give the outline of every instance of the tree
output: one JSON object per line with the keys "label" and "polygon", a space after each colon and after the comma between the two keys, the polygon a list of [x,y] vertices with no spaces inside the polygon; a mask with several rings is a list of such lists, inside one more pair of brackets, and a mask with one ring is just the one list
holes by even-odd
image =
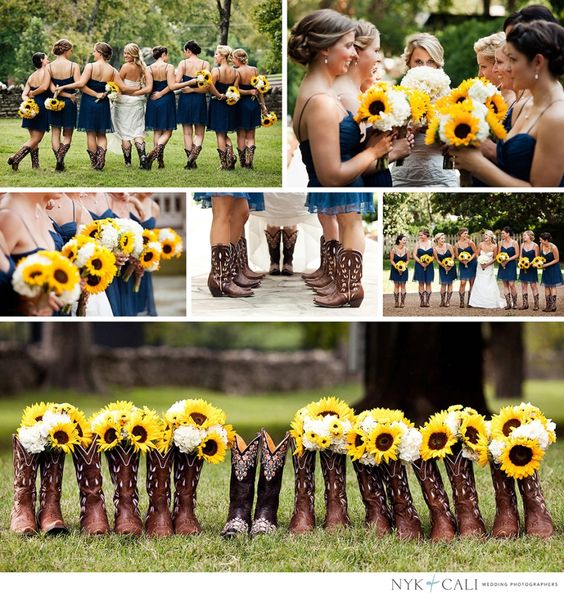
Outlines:
{"label": "tree", "polygon": [[259,31],[267,36],[270,43],[267,53],[265,66],[266,72],[282,72],[281,60],[282,52],[282,5],[281,0],[263,0],[256,8],[253,17]]}
{"label": "tree", "polygon": [[14,73],[15,81],[24,82],[33,70],[32,57],[34,53],[41,51],[46,52],[47,42],[47,38],[45,34],[43,24],[41,19],[37,17],[33,17],[26,28],[21,35],[20,40],[16,54],[16,67]]}
{"label": "tree", "polygon": [[223,0],[223,5],[221,0],[216,0],[216,2],[219,18],[219,45],[227,45],[228,41],[229,30],[231,14],[231,0]]}
{"label": "tree", "polygon": [[496,398],[508,398],[523,399],[523,383],[525,376],[525,357],[521,323],[504,323],[491,323],[489,341],[491,357],[490,358]]}

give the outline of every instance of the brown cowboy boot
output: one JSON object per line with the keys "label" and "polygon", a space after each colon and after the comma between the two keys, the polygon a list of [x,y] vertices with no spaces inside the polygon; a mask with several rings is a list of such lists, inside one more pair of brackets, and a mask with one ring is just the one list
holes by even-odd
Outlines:
{"label": "brown cowboy boot", "polygon": [[243,149],[237,148],[238,153],[239,157],[240,166],[243,168],[247,168],[246,159],[246,155],[247,151],[245,146]]}
{"label": "brown cowboy boot", "polygon": [[232,145],[227,145],[226,148],[226,159],[227,169],[232,170],[236,167],[235,166],[237,159],[233,151],[233,149]]}
{"label": "brown cowboy boot", "polygon": [[447,291],[445,305],[445,307],[450,307],[450,304],[452,295],[452,291]]}
{"label": "brown cowboy boot", "polygon": [[400,308],[399,298],[401,294],[393,292],[394,298],[394,308]]}
{"label": "brown cowboy boot", "polygon": [[14,480],[14,496],[11,514],[10,529],[15,532],[26,536],[35,534],[36,530],[35,505],[36,501],[36,481],[39,458],[39,454],[31,454],[27,452],[16,435],[12,435]]}
{"label": "brown cowboy boot", "polygon": [[88,149],[87,148],[87,152],[89,156],[92,170],[93,169],[96,169],[97,155],[97,151],[91,151]]}
{"label": "brown cowboy boot", "polygon": [[508,310],[512,309],[511,296],[510,292],[509,294],[508,292],[507,294],[505,294],[506,305],[503,309]]}
{"label": "brown cowboy boot", "polygon": [[73,461],[79,490],[80,502],[80,525],[83,532],[90,535],[102,535],[110,533],[110,528],[106,513],[104,494],[102,488],[101,456],[97,449],[97,438],[94,438],[89,446],[85,448],[79,445],[75,446],[73,454]]}
{"label": "brown cowboy boot", "polygon": [[251,516],[254,497],[254,487],[258,453],[260,442],[260,434],[247,444],[240,436],[236,435],[234,444],[231,450],[230,502],[227,521],[220,535],[225,538],[231,538],[241,534],[248,534],[251,527]]}
{"label": "brown cowboy boot", "polygon": [[32,169],[40,169],[39,156],[39,149],[40,148],[36,147],[30,150],[30,156],[32,164]]}
{"label": "brown cowboy boot", "polygon": [[337,257],[336,276],[335,283],[338,291],[327,297],[320,296],[314,297],[314,303],[319,306],[332,308],[347,305],[351,307],[356,308],[360,306],[364,298],[364,291],[361,283],[362,277],[362,255],[359,251],[341,249]]}
{"label": "brown cowboy boot", "polygon": [[412,467],[420,483],[424,498],[430,512],[431,528],[431,540],[452,540],[456,535],[456,524],[455,519],[449,507],[449,502],[437,464],[435,460],[429,460],[425,461],[420,458],[416,461],[412,463]]}
{"label": "brown cowboy boot", "polygon": [[184,151],[186,155],[187,159],[186,166],[185,164],[184,169],[191,169],[191,162],[190,160],[192,152],[192,149],[186,149],[185,147]]}
{"label": "brown cowboy boot", "polygon": [[259,280],[263,279],[265,275],[261,273],[257,273],[250,269],[249,265],[247,245],[246,239],[243,235],[239,240],[238,244],[238,248],[240,253],[240,258],[243,269],[242,269],[245,276],[250,279],[254,279]]}
{"label": "brown cowboy boot", "polygon": [[244,266],[241,257],[241,253],[238,247],[239,243],[235,244],[230,244],[233,258],[232,277],[233,282],[238,286],[246,289],[259,287],[261,283],[261,279],[250,279],[246,277],[243,271]]}
{"label": "brown cowboy boot", "polygon": [[190,535],[199,534],[202,530],[201,526],[195,514],[195,510],[197,501],[196,494],[202,468],[203,464],[203,459],[199,458],[195,452],[189,454],[181,452],[175,446],[174,451],[174,482],[175,490],[172,520],[175,534]]}
{"label": "brown cowboy boot", "polygon": [[423,533],[420,519],[414,506],[412,497],[409,486],[406,468],[399,460],[384,463],[381,467],[383,476],[386,487],[392,515],[397,534],[400,539],[423,539]]}
{"label": "brown cowboy boot", "polygon": [[522,307],[518,308],[521,310],[525,310],[529,309],[528,294],[522,294],[522,299],[523,303]]}
{"label": "brown cowboy boot", "polygon": [[247,168],[252,169],[253,169],[253,164],[256,147],[257,146],[253,145],[246,148],[247,155],[246,158],[246,164]]}
{"label": "brown cowboy boot", "polygon": [[459,292],[460,303],[459,308],[465,308],[465,294]]}
{"label": "brown cowboy boot", "polygon": [[227,151],[226,150],[222,150],[218,148],[217,151],[219,156],[220,166],[220,170],[224,170],[228,169],[227,155]]}
{"label": "brown cowboy boot", "polygon": [[354,461],[353,464],[357,477],[362,500],[366,511],[365,522],[367,526],[374,527],[379,537],[388,534],[392,531],[391,516],[387,504],[386,495],[379,467],[362,464],[358,461]]}
{"label": "brown cowboy boot", "polygon": [[320,264],[318,268],[314,271],[310,273],[302,273],[301,277],[305,280],[310,280],[318,277],[322,275],[324,270],[324,261],[325,255],[324,248],[325,240],[324,236],[321,236],[320,241]]}
{"label": "brown cowboy boot", "polygon": [[325,256],[325,263],[326,267],[323,275],[314,279],[306,280],[307,285],[319,294],[330,295],[336,290],[335,277],[336,279],[337,255],[342,248],[342,244],[337,240],[331,240],[325,242],[324,248],[326,253]]}
{"label": "brown cowboy boot", "polygon": [[23,159],[31,150],[29,146],[25,145],[18,150],[15,154],[8,158],[7,163],[12,167],[13,171],[18,171],[19,164]]}
{"label": "brown cowboy boot", "polygon": [[265,229],[264,233],[266,238],[270,257],[270,263],[269,274],[273,276],[280,276],[280,271],[281,243],[282,230],[278,229],[273,236]]}
{"label": "brown cowboy boot", "polygon": [[552,299],[552,303],[550,311],[552,312],[556,312],[557,310],[557,296],[555,295],[553,295],[551,299]]}
{"label": "brown cowboy boot", "polygon": [[63,474],[65,458],[64,452],[56,451],[44,451],[39,455],[40,480],[39,509],[37,513],[37,522],[40,532],[51,535],[64,534],[68,533],[68,529],[65,524],[63,519],[60,505],[61,499]]}
{"label": "brown cowboy boot", "polygon": [[147,161],[146,150],[146,146],[144,141],[140,142],[135,141],[135,146],[138,154],[140,166],[140,169],[146,169]]}
{"label": "brown cowboy boot", "polygon": [[425,298],[425,303],[424,307],[429,308],[430,306],[431,291],[426,291],[424,292]]}
{"label": "brown cowboy boot", "polygon": [[479,507],[472,461],[462,456],[462,448],[454,455],[447,455],[444,460],[446,471],[453,490],[453,498],[457,525],[460,536],[486,536],[486,530],[485,525]]}
{"label": "brown cowboy boot", "polygon": [[140,454],[131,447],[125,448],[120,444],[106,451],[111,480],[115,488],[113,500],[115,508],[115,523],[114,530],[117,534],[138,536],[142,534],[143,525],[139,509],[139,496],[137,486],[137,479]]}
{"label": "brown cowboy boot", "polygon": [[70,148],[70,143],[66,144],[61,143],[57,151],[55,152],[56,162],[55,171],[64,171],[65,169],[64,161],[66,154]]}
{"label": "brown cowboy boot", "polygon": [[276,446],[267,432],[262,428],[260,435],[261,460],[257,493],[257,500],[252,527],[250,533],[251,537],[261,534],[273,533],[278,527],[277,516],[279,504],[279,498],[286,455],[290,442],[290,438],[287,432],[282,441]]}
{"label": "brown cowboy boot", "polygon": [[421,308],[425,307],[425,292],[419,292],[420,302],[420,306]]}
{"label": "brown cowboy boot", "polygon": [[122,151],[124,158],[124,162],[127,167],[130,167],[132,163],[132,158],[131,160],[132,153],[132,149],[131,144],[128,149],[122,145]]}
{"label": "brown cowboy boot", "polygon": [[400,304],[400,308],[404,308],[405,307],[406,293],[407,292],[402,292],[401,295]]}
{"label": "brown cowboy boot", "polygon": [[328,450],[320,451],[320,463],[325,485],[325,497],[326,513],[323,525],[325,529],[330,530],[351,524],[348,514],[347,507],[346,482],[346,456],[342,454],[338,454]]}
{"label": "brown cowboy boot", "polygon": [[163,454],[157,450],[150,450],[147,454],[147,464],[146,487],[149,500],[149,506],[145,520],[145,529],[148,536],[158,537],[174,535],[174,528],[170,509],[171,497],[171,473],[174,456],[174,449],[172,446],[167,453]]}
{"label": "brown cowboy boot", "polygon": [[[292,460],[294,469],[295,483],[294,509],[288,529],[290,533],[299,534],[306,533],[314,530],[315,526],[315,513],[314,508],[315,486],[315,451],[305,450],[300,457],[293,453]],[[292,439],[292,451],[295,452],[295,443]]]}
{"label": "brown cowboy boot", "polygon": [[537,294],[538,295],[533,295],[534,304],[533,309],[533,311],[538,311],[540,307],[539,302],[539,295]]}
{"label": "brown cowboy boot", "polygon": [[164,158],[164,154],[166,146],[167,145],[161,145],[162,149],[159,151],[157,155],[158,169],[164,169],[165,167]]}
{"label": "brown cowboy boot", "polygon": [[103,148],[100,146],[98,146],[95,154],[96,162],[96,163],[94,168],[100,171],[104,169],[107,150]]}
{"label": "brown cowboy boot", "polygon": [[146,157],[145,165],[145,169],[151,170],[153,161],[158,160],[160,155],[164,150],[164,145],[158,143]]}
{"label": "brown cowboy boot", "polygon": [[254,293],[249,289],[245,289],[236,285],[232,280],[232,267],[233,265],[231,261],[233,258],[231,245],[225,245],[219,244],[211,247],[211,268],[208,279],[208,287],[213,297],[219,297],[223,296],[234,297],[250,297]]}
{"label": "brown cowboy boot", "polygon": [[197,159],[202,149],[202,145],[193,145],[190,156],[189,155],[188,162],[189,166],[190,165],[189,169],[196,169],[197,167]]}
{"label": "brown cowboy boot", "polygon": [[490,463],[490,469],[494,488],[496,507],[496,513],[491,535],[496,538],[510,538],[519,536],[519,516],[515,491],[515,482],[513,478],[507,476],[498,464]]}
{"label": "brown cowboy boot", "polygon": [[440,302],[440,306],[438,307],[446,307],[446,293],[441,293],[440,296],[441,301]]}
{"label": "brown cowboy boot", "polygon": [[554,528],[550,513],[547,509],[539,478],[536,470],[532,476],[517,480],[517,482],[523,501],[525,520],[525,534],[545,538],[551,537],[554,533]]}
{"label": "brown cowboy boot", "polygon": [[298,234],[298,229],[288,234],[284,230],[282,234],[283,250],[283,264],[281,274],[285,276],[293,276],[293,256]]}

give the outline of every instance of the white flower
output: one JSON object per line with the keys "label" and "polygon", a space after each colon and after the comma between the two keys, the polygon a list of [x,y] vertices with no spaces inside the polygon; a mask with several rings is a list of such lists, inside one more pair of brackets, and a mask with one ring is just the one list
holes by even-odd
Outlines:
{"label": "white flower", "polygon": [[26,297],[34,298],[39,296],[43,290],[43,286],[34,285],[30,285],[24,280],[23,275],[24,272],[29,266],[38,264],[46,267],[50,266],[51,261],[47,258],[38,254],[32,254],[19,262],[12,277],[12,285],[15,291],[19,294]]}
{"label": "white flower", "polygon": [[371,433],[373,429],[377,426],[377,422],[371,415],[367,415],[362,421],[360,424],[360,428],[364,433],[369,434]]}
{"label": "white flower", "polygon": [[117,229],[113,225],[107,224],[102,226],[99,240],[103,247],[105,247],[113,252],[118,245],[119,234]]}
{"label": "white flower", "polygon": [[18,438],[25,450],[30,453],[35,454],[44,451],[48,441],[47,437],[48,435],[48,430],[44,422],[39,422],[30,427],[21,427],[18,431]]}
{"label": "white flower", "polygon": [[395,127],[399,127],[406,124],[411,114],[411,108],[405,92],[394,90],[388,87],[387,92],[388,98],[391,108],[391,113],[382,113],[379,119],[373,124],[374,128],[383,131],[390,131]]}
{"label": "white flower", "polygon": [[490,255],[486,254],[480,254],[477,259],[479,264],[484,265],[488,264],[492,262],[492,258]]}
{"label": "white flower", "polygon": [[422,441],[422,436],[419,430],[410,427],[404,434],[400,442],[398,450],[399,458],[403,461],[408,462],[412,462],[416,460],[420,457],[420,448]]}
{"label": "white flower", "polygon": [[451,81],[448,75],[443,70],[425,66],[410,68],[402,80],[401,85],[411,89],[418,89],[427,93],[433,101],[448,94]]}
{"label": "white flower", "polygon": [[77,283],[74,288],[67,291],[62,292],[59,298],[64,305],[69,305],[73,304],[78,301],[81,293],[81,288],[80,283]]}
{"label": "white flower", "polygon": [[463,445],[462,450],[462,456],[467,459],[477,462],[479,457],[478,453]]}
{"label": "white flower", "polygon": [[[168,240],[173,241],[175,237],[173,233],[168,228],[164,228],[159,230],[159,236],[158,236],[160,241]],[[305,414],[307,406],[299,410],[297,414]]]}
{"label": "white flower", "polygon": [[174,430],[173,441],[182,453],[191,453],[200,445],[204,438],[206,433],[205,431],[191,425],[183,425]]}
{"label": "white flower", "polygon": [[227,446],[228,438],[227,432],[222,425],[213,425],[208,428],[205,432],[206,436],[210,435],[210,434],[214,433],[220,437],[223,443]]}
{"label": "white flower", "polygon": [[329,429],[330,422],[327,421],[328,417],[333,415],[329,415],[321,419],[313,419],[309,417],[304,418],[304,432],[312,432],[321,437],[330,437],[330,427]]}
{"label": "white flower", "polygon": [[505,448],[506,444],[504,440],[498,440],[494,439],[489,444],[488,448],[493,457],[496,462],[498,462]]}
{"label": "white flower", "polygon": [[461,419],[458,411],[452,411],[446,416],[445,420],[445,424],[454,436],[457,436],[458,434],[461,422]]}
{"label": "white flower", "polygon": [[485,83],[480,80],[476,80],[468,90],[468,96],[472,99],[478,101],[483,104],[492,96],[497,93],[497,88],[493,84],[489,83]]}
{"label": "white flower", "polygon": [[62,413],[58,413],[47,410],[44,414],[42,420],[49,431],[54,425],[61,423],[67,423],[72,421],[69,415]]}
{"label": "white flower", "polygon": [[96,247],[95,243],[91,242],[87,242],[83,247],[78,250],[77,257],[74,263],[78,268],[83,268],[88,260],[92,257],[95,251]]}
{"label": "white flower", "polygon": [[487,420],[486,422],[485,420],[485,426],[486,436],[488,441],[491,435],[491,420]]}
{"label": "white flower", "polygon": [[522,425],[513,429],[511,433],[511,438],[516,438],[523,437],[536,440],[541,448],[545,451],[549,443],[549,436],[542,423],[538,419]]}
{"label": "white flower", "polygon": [[167,414],[176,415],[180,415],[184,413],[186,406],[186,400],[179,400],[181,401],[177,401],[167,410]]}

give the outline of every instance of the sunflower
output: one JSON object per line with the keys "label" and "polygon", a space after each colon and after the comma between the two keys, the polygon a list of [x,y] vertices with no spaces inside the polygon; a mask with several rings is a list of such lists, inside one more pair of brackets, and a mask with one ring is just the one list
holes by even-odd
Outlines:
{"label": "sunflower", "polygon": [[398,87],[406,93],[410,104],[411,112],[411,119],[416,122],[422,122],[424,118],[428,117],[431,111],[431,99],[427,93],[419,89],[407,89],[403,87]]}
{"label": "sunflower", "polygon": [[357,123],[364,121],[373,124],[379,120],[383,114],[391,112],[391,105],[387,94],[385,85],[376,84],[360,95],[360,105],[357,113],[354,118]]}
{"label": "sunflower", "polygon": [[184,415],[185,423],[195,425],[203,429],[216,424],[224,424],[226,419],[224,412],[201,399],[194,399],[190,400],[186,400]]}
{"label": "sunflower", "polygon": [[429,264],[434,261],[433,260],[434,258],[428,254],[425,254],[420,257],[421,262],[425,264]]}
{"label": "sunflower", "polygon": [[41,421],[46,411],[51,409],[54,403],[47,402],[49,403],[39,402],[26,407],[23,411],[20,425],[23,427],[30,427]]}
{"label": "sunflower", "polygon": [[354,414],[352,409],[342,400],[332,397],[325,397],[316,402],[310,403],[307,407],[307,413],[313,418],[320,419],[330,415],[334,415],[339,419],[353,421]]}
{"label": "sunflower", "polygon": [[101,230],[101,221],[93,221],[81,227],[79,231],[79,235],[83,235],[88,237],[92,239],[99,239],[100,234]]}
{"label": "sunflower", "polygon": [[87,274],[84,278],[85,281],[84,286],[84,292],[91,294],[97,294],[105,291],[110,284],[113,279],[96,275]]}
{"label": "sunflower", "polygon": [[488,464],[489,460],[488,438],[483,435],[479,435],[478,440],[473,449],[473,454],[474,452],[476,462],[481,466],[484,467]]}
{"label": "sunflower", "polygon": [[511,406],[508,406],[501,408],[499,414],[492,416],[491,425],[491,432],[492,436],[502,436],[509,437],[513,429],[522,425],[527,422],[527,416],[525,412],[517,407]]}
{"label": "sunflower", "polygon": [[206,436],[200,445],[197,449],[198,455],[201,459],[213,464],[217,464],[225,459],[226,447],[220,435],[214,432],[212,432]]}
{"label": "sunflower", "polygon": [[462,263],[466,262],[470,260],[472,256],[469,252],[465,251],[463,251],[459,253],[458,258]]}
{"label": "sunflower", "polygon": [[359,413],[356,418],[357,424],[360,424],[363,420],[369,416],[380,423],[401,422],[413,427],[413,423],[409,422],[401,410],[378,407],[366,411]]}
{"label": "sunflower", "polygon": [[525,270],[529,269],[531,265],[530,259],[527,257],[521,257],[518,262],[518,268]]}
{"label": "sunflower", "polygon": [[535,439],[519,438],[514,439],[508,438],[500,458],[501,465],[501,469],[509,476],[516,479],[524,478],[533,475],[536,470],[540,467],[540,463],[544,455],[544,452]]}
{"label": "sunflower", "polygon": [[487,446],[487,430],[484,416],[477,413],[472,413],[463,415],[459,431],[465,446],[474,451],[478,448],[481,442],[480,438],[483,437],[486,441],[486,448]]}
{"label": "sunflower", "polygon": [[398,272],[403,273],[407,269],[407,265],[405,261],[401,260],[394,264],[394,267]]}
{"label": "sunflower", "polygon": [[452,106],[448,112],[448,119],[445,124],[443,134],[448,145],[455,146],[470,146],[477,138],[477,134],[479,130],[479,119],[475,117],[463,107],[459,106]]}
{"label": "sunflower", "polygon": [[433,416],[421,429],[422,438],[421,451],[421,457],[425,460],[429,460],[433,458],[443,458],[448,454],[452,454],[451,448],[456,442],[456,438],[445,424],[445,415],[438,414]]}
{"label": "sunflower", "polygon": [[133,412],[130,418],[124,427],[127,438],[135,450],[144,453],[151,449],[155,448],[158,441],[162,435],[162,431],[158,416],[155,412],[146,408]]}
{"label": "sunflower", "polygon": [[173,442],[173,434],[174,430],[172,426],[161,419],[160,436],[156,442],[156,449],[162,454],[168,452]]}
{"label": "sunflower", "polygon": [[264,127],[270,127],[275,124],[278,120],[277,115],[273,112],[268,112],[270,113],[262,114],[261,117],[261,125]]}
{"label": "sunflower", "polygon": [[398,425],[382,424],[378,424],[372,431],[368,437],[367,444],[367,448],[370,454],[374,457],[378,465],[383,461],[388,462],[391,460],[397,460],[399,443],[401,438],[402,432]]}
{"label": "sunflower", "polygon": [[74,446],[80,443],[78,432],[74,422],[60,422],[51,426],[49,433],[50,444],[53,449],[61,451],[65,453],[73,452]]}
{"label": "sunflower", "polygon": [[25,263],[25,260],[22,264],[22,279],[27,285],[34,286],[43,286],[48,280],[49,267],[43,262],[37,262]]}
{"label": "sunflower", "polygon": [[93,430],[98,436],[98,447],[101,452],[108,450],[118,445],[121,440],[121,424],[112,417],[112,415],[108,414],[97,424],[93,425]]}
{"label": "sunflower", "polygon": [[208,87],[212,82],[212,75],[208,70],[204,69],[196,72],[194,76],[197,80],[197,85],[201,88]]}
{"label": "sunflower", "polygon": [[451,104],[455,104],[462,103],[467,100],[469,96],[468,92],[474,83],[474,79],[467,79],[461,83],[458,87],[452,90],[447,97],[447,102]]}
{"label": "sunflower", "polygon": [[93,254],[85,263],[84,267],[87,274],[95,275],[106,278],[112,279],[115,275],[117,271],[115,264],[115,257],[109,249],[98,245]]}
{"label": "sunflower", "polygon": [[342,422],[338,419],[335,419],[330,421],[329,426],[329,430],[332,437],[334,437],[338,438],[343,436],[344,430]]}
{"label": "sunflower", "polygon": [[531,266],[537,268],[541,269],[545,263],[547,259],[541,256],[537,256],[535,257],[534,257],[531,263]]}
{"label": "sunflower", "polygon": [[447,267],[453,267],[455,262],[454,263],[454,259],[450,257],[447,257],[443,259],[443,265]]}
{"label": "sunflower", "polygon": [[489,111],[495,118],[499,123],[503,122],[507,114],[508,110],[508,106],[503,97],[500,93],[496,93],[490,97],[486,100],[485,104]]}
{"label": "sunflower", "polygon": [[127,254],[131,254],[135,246],[135,236],[133,232],[127,231],[121,234],[119,238],[119,248],[122,253]]}
{"label": "sunflower", "polygon": [[81,410],[71,405],[71,409],[67,413],[70,417],[76,428],[78,436],[78,444],[84,447],[88,447],[92,440],[92,430],[90,424]]}
{"label": "sunflower", "polygon": [[158,270],[162,249],[160,242],[151,242],[146,245],[142,253],[139,258],[139,262],[142,268],[145,269]]}
{"label": "sunflower", "polygon": [[367,443],[367,437],[365,433],[357,429],[352,429],[347,435],[347,443],[346,447],[348,455],[350,455],[353,461],[358,460],[366,453]]}
{"label": "sunflower", "polygon": [[59,296],[64,292],[73,290],[80,283],[80,276],[75,266],[65,257],[60,254],[56,253],[56,257],[53,253],[52,264],[48,272],[48,282],[51,289]]}
{"label": "sunflower", "polygon": [[143,244],[146,245],[151,242],[156,241],[158,241],[158,234],[152,229],[144,229],[142,234],[143,240]]}
{"label": "sunflower", "polygon": [[240,98],[240,94],[238,89],[234,86],[229,86],[225,94],[226,100],[227,105],[232,106],[236,104],[239,100]]}
{"label": "sunflower", "polygon": [[139,410],[132,402],[128,401],[115,401],[105,406],[100,412],[103,413],[111,413],[118,422],[122,428],[127,422],[133,413]]}
{"label": "sunflower", "polygon": [[425,133],[425,145],[431,145],[439,141],[438,134],[440,123],[440,118],[436,115],[431,116],[433,117],[429,117],[428,127]]}
{"label": "sunflower", "polygon": [[61,111],[65,106],[65,101],[54,98],[47,98],[44,103],[45,109],[51,111],[56,111],[54,112]]}

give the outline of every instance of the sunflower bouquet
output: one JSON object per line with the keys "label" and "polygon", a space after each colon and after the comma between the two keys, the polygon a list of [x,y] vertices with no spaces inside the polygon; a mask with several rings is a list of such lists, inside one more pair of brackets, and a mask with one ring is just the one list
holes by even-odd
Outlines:
{"label": "sunflower bouquet", "polygon": [[347,436],[347,452],[351,457],[353,461],[358,461],[362,464],[373,466],[386,462],[399,460],[404,463],[410,463],[420,457],[421,434],[405,416],[402,411],[382,408],[376,408],[360,413],[354,420],[353,425]]}
{"label": "sunflower bouquet", "polygon": [[173,229],[168,227],[155,230],[157,236],[162,248],[161,255],[161,260],[169,260],[173,258],[179,258],[183,252],[183,242],[181,236]]}
{"label": "sunflower bouquet", "polygon": [[239,101],[240,97],[240,93],[237,87],[233,86],[229,86],[225,94],[226,101],[227,105],[232,106],[236,104]]}
{"label": "sunflower bouquet", "polygon": [[173,444],[182,453],[195,455],[201,460],[214,464],[224,461],[227,450],[232,447],[235,437],[235,433],[231,425],[226,423],[226,415],[224,411],[201,399],[186,399],[174,403],[164,414],[165,430],[165,437],[161,446],[161,451],[167,451]]}
{"label": "sunflower bouquet", "polygon": [[197,71],[194,75],[197,81],[197,86],[200,88],[207,88],[211,85],[213,80],[210,71],[206,69],[202,69]]}
{"label": "sunflower bouquet", "polygon": [[277,116],[276,116],[275,112],[268,112],[270,113],[262,114],[261,117],[261,126],[264,127],[270,127],[275,124],[278,120]]}
{"label": "sunflower bouquet", "polygon": [[545,263],[546,263],[546,259],[542,256],[535,256],[531,262],[531,266],[538,269],[542,269]]}
{"label": "sunflower bouquet", "polygon": [[406,271],[408,267],[407,263],[403,260],[399,260],[393,264],[394,268],[399,272],[402,273]]}
{"label": "sunflower bouquet", "polygon": [[398,127],[406,125],[411,115],[411,109],[406,92],[386,82],[378,82],[372,86],[363,93],[359,95],[360,106],[354,118],[357,123],[364,122],[379,131],[390,131]]}
{"label": "sunflower bouquet", "polygon": [[65,102],[62,100],[55,98],[47,98],[44,103],[45,109],[50,111],[54,111],[57,112],[63,110],[65,106]]}
{"label": "sunflower bouquet", "polygon": [[56,251],[40,251],[19,261],[12,278],[12,285],[16,293],[26,297],[34,299],[39,297],[43,294],[46,298],[52,291],[62,301],[65,306],[69,306],[78,300],[80,293],[80,276],[76,268],[68,258]]}
{"label": "sunflower bouquet", "polygon": [[480,254],[477,259],[478,263],[481,265],[487,265],[491,263],[492,261],[492,257],[487,254]]}
{"label": "sunflower bouquet", "polygon": [[466,267],[468,266],[468,262],[471,260],[472,256],[468,251],[461,251],[458,255],[458,260]]}
{"label": "sunflower bouquet", "polygon": [[20,105],[18,111],[18,116],[23,119],[32,119],[39,114],[40,109],[39,106],[33,98],[28,98],[23,101]]}
{"label": "sunflower bouquet", "polygon": [[532,476],[538,469],[548,446],[556,441],[555,424],[551,419],[547,419],[539,408],[529,403],[520,403],[519,405],[503,407],[498,414],[492,416],[491,425],[491,440],[488,447],[490,456],[495,463],[500,465],[501,469],[507,476],[517,479],[521,479]]}
{"label": "sunflower bouquet", "polygon": [[509,255],[505,252],[499,252],[496,257],[496,262],[501,265],[504,265],[509,259]]}
{"label": "sunflower bouquet", "polygon": [[297,411],[291,424],[291,429],[290,433],[296,443],[295,455],[301,456],[305,450],[316,451],[329,450],[339,454],[347,454],[347,436],[352,427],[354,420],[354,411],[343,401],[334,397],[327,397],[311,403]]}
{"label": "sunflower bouquet", "polygon": [[262,75],[258,75],[251,78],[250,84],[262,94],[268,93],[271,87],[269,82],[266,76]]}
{"label": "sunflower bouquet", "polygon": [[109,100],[114,101],[118,98],[121,93],[120,89],[116,83],[112,81],[110,81],[106,83],[105,87],[105,91]]}
{"label": "sunflower bouquet", "polygon": [[489,425],[484,416],[480,414],[473,408],[460,405],[454,405],[445,410],[438,413],[439,417],[461,447],[461,454],[463,457],[478,463],[482,466],[486,466],[488,459],[488,441],[490,433]]}
{"label": "sunflower bouquet", "polygon": [[445,268],[446,267],[451,268],[454,266],[455,262],[453,258],[451,257],[447,257],[442,260],[442,263]]}
{"label": "sunflower bouquet", "polygon": [[432,256],[428,254],[424,254],[419,258],[422,264],[424,264],[428,265],[432,263],[434,259],[433,256]]}
{"label": "sunflower bouquet", "polygon": [[528,270],[531,266],[531,262],[529,258],[527,257],[521,257],[519,260],[517,265],[519,269],[526,270]]}

